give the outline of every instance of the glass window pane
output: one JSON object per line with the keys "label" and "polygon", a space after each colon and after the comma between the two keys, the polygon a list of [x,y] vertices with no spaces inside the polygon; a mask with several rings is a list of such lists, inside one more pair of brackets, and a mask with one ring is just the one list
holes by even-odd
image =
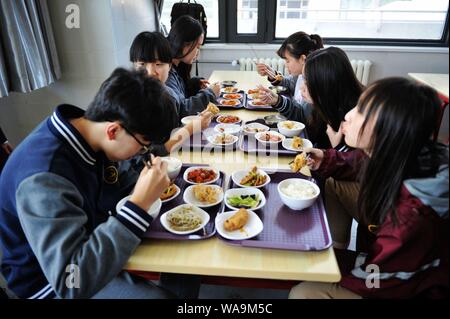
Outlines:
{"label": "glass window pane", "polygon": [[257,34],[258,18],[258,0],[247,0],[249,1],[237,0],[237,34]]}
{"label": "glass window pane", "polygon": [[441,39],[444,29],[449,0],[412,0],[408,1],[400,0],[336,0],[332,1],[314,0],[284,1],[277,0],[277,11],[276,34],[276,38],[284,38],[295,32],[291,26],[295,25],[295,31],[302,31],[319,34],[323,37],[346,38],[388,39],[437,40]]}
{"label": "glass window pane", "polygon": [[[207,29],[207,38],[219,38],[219,7],[218,0],[203,0],[198,2],[202,4],[204,8],[207,19],[208,28]],[[167,31],[170,31],[171,24],[170,23],[171,18],[170,16],[173,4],[181,1],[177,0],[165,0],[164,3],[161,20]]]}

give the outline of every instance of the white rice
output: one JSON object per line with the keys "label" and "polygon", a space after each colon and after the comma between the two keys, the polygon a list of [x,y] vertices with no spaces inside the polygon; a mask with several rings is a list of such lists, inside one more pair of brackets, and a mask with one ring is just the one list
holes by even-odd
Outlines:
{"label": "white rice", "polygon": [[282,192],[286,195],[290,197],[301,199],[304,199],[311,198],[317,195],[317,192],[315,188],[309,184],[301,182],[291,182],[285,187],[281,188]]}

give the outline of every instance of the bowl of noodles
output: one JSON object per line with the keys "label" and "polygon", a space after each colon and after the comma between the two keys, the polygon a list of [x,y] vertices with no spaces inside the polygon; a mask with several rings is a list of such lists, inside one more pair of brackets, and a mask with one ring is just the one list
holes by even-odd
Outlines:
{"label": "bowl of noodles", "polygon": [[184,204],[170,210],[165,213],[161,215],[160,220],[162,226],[168,231],[174,234],[181,235],[185,235],[194,233],[200,230],[205,227],[208,223],[210,219],[209,214],[202,209],[193,205],[189,204]]}

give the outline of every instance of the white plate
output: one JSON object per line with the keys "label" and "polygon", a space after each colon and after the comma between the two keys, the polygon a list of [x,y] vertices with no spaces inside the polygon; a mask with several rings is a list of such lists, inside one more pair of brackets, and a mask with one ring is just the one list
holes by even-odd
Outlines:
{"label": "white plate", "polygon": [[241,119],[240,118],[236,116],[237,120],[236,122],[230,123],[224,123],[219,120],[228,116],[226,115],[221,115],[216,118],[216,122],[220,124],[236,124],[241,123]]}
{"label": "white plate", "polygon": [[250,106],[255,107],[270,108],[272,108],[272,106],[268,104],[260,105],[256,105],[255,106],[254,101],[261,101],[258,99],[259,100],[255,99],[253,100],[249,100],[248,103]]}
{"label": "white plate", "polygon": [[[228,92],[226,89],[228,88],[223,88],[219,91],[222,93],[225,94],[231,94],[239,92],[239,88],[235,87],[231,87],[233,88],[233,91],[232,92]],[[231,88],[230,86],[229,88]]]}
{"label": "white plate", "polygon": [[208,185],[208,187],[212,187],[219,191],[218,195],[217,196],[217,201],[214,203],[208,204],[210,203],[205,203],[200,201],[195,197],[193,189],[196,185],[190,185],[185,191],[183,195],[183,199],[187,204],[191,204],[201,208],[206,208],[214,206],[222,202],[224,197],[224,195],[223,191],[221,187],[217,185]]}
{"label": "white plate", "polygon": [[[209,221],[210,217],[209,214],[200,208],[197,207],[189,204],[185,204],[178,206],[161,215],[160,220],[161,223],[164,228],[168,231],[175,234],[179,235],[183,235],[190,234],[196,232],[206,226],[206,225]],[[186,231],[178,231],[171,228],[170,225],[169,221],[167,219],[168,214],[184,207],[192,207],[193,211],[197,213],[198,213],[202,220],[202,223],[196,228],[192,230]]]}
{"label": "white plate", "polygon": [[232,142],[222,144],[220,143],[216,143],[215,140],[217,136],[223,135],[223,133],[219,133],[219,134],[212,135],[207,137],[208,141],[212,144],[218,146],[227,146],[235,144],[238,140],[239,139],[237,136],[229,134],[226,134],[231,137],[233,138]]}
{"label": "white plate", "polygon": [[[221,98],[217,100],[218,105],[225,107],[231,107],[229,108],[237,107],[241,104],[240,100],[236,99],[227,99]],[[235,104],[229,105],[231,104],[226,104],[224,103],[229,103],[231,101]]]}
{"label": "white plate", "polygon": [[166,203],[172,200],[178,196],[180,195],[181,191],[181,189],[176,185],[174,185],[176,189],[176,193],[171,197],[167,199],[163,200],[161,200],[162,203]]}
{"label": "white plate", "polygon": [[[239,100],[243,98],[243,94],[241,93],[224,93],[222,96],[223,99],[230,100]],[[229,94],[234,95],[239,95],[239,97],[235,98],[237,97],[232,97],[228,96]]]}
{"label": "white plate", "polygon": [[271,129],[267,126],[259,123],[248,123],[250,124],[245,124],[242,129],[243,133],[247,135],[254,135],[258,133],[250,132],[246,131],[245,129],[246,127],[262,129],[265,130],[261,132],[266,132],[270,130]]}
{"label": "white plate", "polygon": [[258,173],[262,175],[266,175],[267,176],[266,181],[264,184],[257,186],[247,186],[240,184],[240,181],[252,170],[250,169],[247,169],[243,170],[235,171],[231,176],[234,183],[240,187],[248,187],[261,188],[267,185],[270,181],[271,180],[269,175],[264,171],[260,169],[257,170],[257,174]]}
{"label": "white plate", "polygon": [[181,119],[181,123],[184,125],[190,124],[189,123],[196,118],[198,118],[198,116],[194,115],[190,116],[187,116]]}
{"label": "white plate", "polygon": [[[255,137],[260,143],[265,144],[277,144],[285,140],[286,137],[283,135],[277,132],[273,131],[268,131],[270,132],[262,132],[255,134]],[[279,136],[281,140],[277,141],[268,141],[261,139],[261,138],[263,134],[267,134]]]}
{"label": "white plate", "polygon": [[[151,206],[148,210],[147,213],[153,217],[151,218],[156,218],[158,215],[160,211],[162,205],[162,201],[158,198]],[[131,197],[131,195],[128,195],[119,201],[116,205],[116,212],[119,213],[119,212],[122,207]]]}
{"label": "white plate", "polygon": [[226,191],[224,196],[225,204],[229,209],[234,210],[238,210],[239,208],[233,206],[228,203],[227,198],[242,195],[257,195],[260,201],[259,205],[253,208],[248,208],[255,211],[264,207],[266,203],[266,199],[263,192],[260,190],[256,188],[252,187],[246,187],[244,188],[239,188],[229,189]]}
{"label": "white plate", "polygon": [[223,226],[225,221],[232,216],[238,212],[236,211],[225,212],[218,215],[215,220],[215,226],[218,233],[223,237],[230,240],[242,240],[249,239],[258,235],[263,231],[263,224],[260,218],[251,210],[247,210],[249,214],[249,218],[246,225],[240,229],[230,232],[225,230]]}
{"label": "white plate", "polygon": [[286,138],[282,143],[282,145],[285,149],[290,150],[296,152],[300,152],[304,149],[302,148],[312,148],[313,146],[312,142],[307,139],[304,139],[303,137],[303,147],[299,148],[300,149],[294,148],[292,147],[293,139],[294,138]]}
{"label": "white plate", "polygon": [[238,135],[241,130],[241,126],[236,124],[219,124],[214,127],[214,131],[221,134],[225,133],[230,134],[236,135],[237,133]]}
{"label": "white plate", "polygon": [[[215,182],[219,179],[220,175],[220,174],[218,170],[208,166],[193,166],[195,167],[190,167],[186,169],[183,175],[183,178],[187,183],[192,184],[211,184]],[[201,168],[211,170],[212,170],[216,173],[216,177],[212,180],[207,182],[202,183],[198,183],[194,182],[188,180],[188,173],[196,169],[200,169]]]}

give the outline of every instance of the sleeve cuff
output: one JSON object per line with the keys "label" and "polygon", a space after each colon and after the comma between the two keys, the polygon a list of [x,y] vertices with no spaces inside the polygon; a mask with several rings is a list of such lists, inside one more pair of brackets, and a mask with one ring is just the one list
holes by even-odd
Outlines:
{"label": "sleeve cuff", "polygon": [[117,213],[116,218],[125,226],[130,230],[137,236],[141,238],[146,231],[149,227],[153,219],[148,213],[136,205],[129,201],[127,201]]}

